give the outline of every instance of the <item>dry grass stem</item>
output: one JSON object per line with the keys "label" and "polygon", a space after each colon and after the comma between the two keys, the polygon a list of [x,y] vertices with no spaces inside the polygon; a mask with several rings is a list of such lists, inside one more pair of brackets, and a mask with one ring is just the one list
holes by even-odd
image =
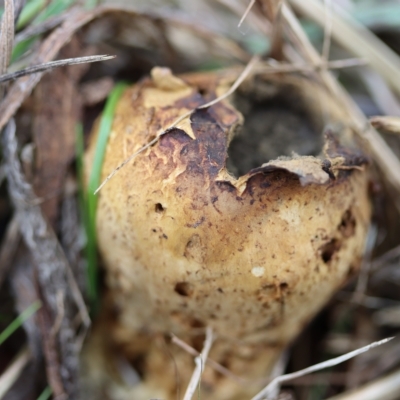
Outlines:
{"label": "dry grass stem", "polygon": [[[400,245],[398,245],[372,261],[372,271],[376,271],[379,269],[383,268],[389,264],[393,263],[393,262],[396,258],[400,257]],[[397,264],[396,267],[397,269]]]}
{"label": "dry grass stem", "polygon": [[388,116],[378,116],[370,118],[370,122],[373,127],[377,129],[383,130],[389,133],[396,134],[400,134],[400,117]]}
{"label": "dry grass stem", "polygon": [[159,141],[161,137],[169,132],[174,128],[182,121],[186,118],[190,117],[196,110],[207,108],[212,106],[230,96],[241,84],[246,78],[249,74],[252,69],[259,60],[259,57],[255,56],[249,62],[243,71],[236,80],[227,92],[213,100],[195,109],[189,111],[182,115],[178,118],[169,126],[165,129],[158,133],[155,138],[142,147],[126,159],[111,172],[95,191],[94,194],[97,194],[108,181],[113,178],[116,174],[121,169],[138,155],[155,144]]}
{"label": "dry grass stem", "polygon": [[20,242],[19,224],[15,215],[9,223],[2,243],[0,247],[0,288],[3,283],[11,267],[13,258]]}
{"label": "dry grass stem", "polygon": [[14,38],[14,22],[15,18],[14,9],[14,0],[4,0],[4,12],[3,17],[1,22],[0,41],[0,74],[4,74],[6,71],[10,62],[12,53]]}
{"label": "dry grass stem", "polygon": [[279,0],[275,13],[272,25],[270,52],[271,56],[277,59],[283,59],[283,29],[282,10],[283,0]]}
{"label": "dry grass stem", "polygon": [[335,366],[348,360],[352,358],[368,351],[376,347],[384,344],[388,342],[394,338],[390,337],[373,343],[338,357],[316,364],[312,366],[296,372],[280,376],[274,379],[261,391],[257,395],[252,398],[252,400],[256,400],[271,399],[271,394],[275,389],[276,386],[280,384],[311,373],[317,371],[327,368]]}
{"label": "dry grass stem", "polygon": [[369,276],[371,269],[371,261],[372,253],[375,247],[377,238],[378,232],[376,225],[371,225],[369,229],[364,253],[362,265],[358,276],[355,290],[353,294],[352,302],[358,304],[362,302],[362,299],[365,295],[368,286],[368,282]]}
{"label": "dry grass stem", "polygon": [[206,336],[202,352],[199,356],[195,358],[195,362],[196,366],[184,396],[183,400],[191,400],[197,388],[200,384],[201,376],[203,372],[206,361],[213,342],[213,333],[211,327],[207,327],[206,332]]}
{"label": "dry grass stem", "polygon": [[40,24],[36,25],[30,25],[26,28],[20,32],[15,35],[14,42],[17,44],[32,37],[42,34],[51,30],[57,27],[69,17],[72,12],[68,11],[60,15],[52,17]]}
{"label": "dry grass stem", "polygon": [[245,11],[238,24],[238,28],[240,27],[249,13],[251,9],[254,5],[255,4],[255,0],[251,0]]}
{"label": "dry grass stem", "polygon": [[324,37],[321,57],[324,61],[328,61],[329,59],[332,35],[332,20],[331,16],[332,10],[332,4],[331,0],[324,0],[325,17],[324,30]]}
{"label": "dry grass stem", "polygon": [[[364,114],[340,85],[330,72],[325,70],[320,70],[319,73],[322,80],[327,87],[347,109],[354,124],[357,132],[367,146],[369,151],[381,169],[384,174],[386,179],[397,192],[400,193],[400,174],[397,172],[400,171],[400,161],[380,135],[372,128]],[[283,15],[287,22],[289,33],[297,48],[302,50],[303,55],[313,64],[317,64],[321,62],[321,58],[314,48],[305,34],[299,22],[289,7],[285,4],[283,7]],[[400,202],[395,205],[400,209]]]}
{"label": "dry grass stem", "polygon": [[[336,4],[331,9],[330,17],[332,22],[332,38],[357,57],[365,57],[370,63],[391,85],[396,91],[400,95],[400,82],[398,78],[398,72],[400,69],[400,57],[368,29],[361,25],[348,15]],[[306,1],[300,0],[290,0],[290,2],[297,11],[311,19],[322,26],[325,26],[326,22],[324,15],[324,5],[317,0],[310,0]]]}
{"label": "dry grass stem", "polygon": [[382,378],[378,379],[359,388],[328,399],[329,400],[394,400],[398,399],[399,394],[400,390],[400,370],[398,370],[393,373],[389,375]]}
{"label": "dry grass stem", "polygon": [[31,359],[31,352],[28,347],[25,347],[16,357],[13,361],[7,368],[0,377],[0,400],[6,394],[18,378],[22,372],[25,367]]}
{"label": "dry grass stem", "polygon": [[355,58],[349,58],[351,59],[336,60],[327,62],[323,62],[316,64],[312,65],[308,64],[290,63],[279,63],[274,60],[270,60],[267,65],[259,65],[253,69],[253,74],[260,74],[283,73],[287,73],[302,72],[307,73],[324,69],[333,69],[331,70],[349,68],[362,66],[367,64],[367,60]]}
{"label": "dry grass stem", "polygon": [[[56,56],[59,51],[71,38],[76,31],[91,20],[101,12],[98,9],[92,12],[77,12],[71,13],[70,18],[64,21],[62,25],[49,35],[41,45],[32,62],[38,64],[50,61]],[[24,100],[28,97],[31,92],[40,80],[44,72],[40,72],[36,74],[23,77],[12,85],[6,96],[0,104],[0,130],[4,128],[7,123],[19,108]]]}
{"label": "dry grass stem", "polygon": [[400,117],[400,103],[395,93],[384,78],[375,70],[371,68],[363,68],[358,71],[359,77],[361,80],[372,100],[376,105],[380,112],[385,115],[396,116]]}
{"label": "dry grass stem", "polygon": [[[208,365],[223,375],[242,385],[246,383],[246,380],[234,374],[229,370],[213,360],[214,359],[207,358],[206,363]],[[173,343],[180,347],[191,355],[196,357],[200,355],[198,351],[183,341],[173,334],[172,335],[172,343]]]}
{"label": "dry grass stem", "polygon": [[249,24],[254,25],[259,31],[268,36],[269,36],[271,31],[271,27],[270,23],[259,15],[255,13],[246,13],[243,5],[240,1],[232,0],[216,0],[223,5],[242,18],[244,14],[246,14],[245,18],[249,19]]}
{"label": "dry grass stem", "polygon": [[12,80],[25,76],[41,72],[47,72],[57,68],[72,65],[84,64],[89,63],[104,61],[113,59],[117,56],[111,55],[96,55],[94,56],[90,56],[73,58],[54,61],[28,67],[22,70],[0,76],[0,83],[6,82]]}

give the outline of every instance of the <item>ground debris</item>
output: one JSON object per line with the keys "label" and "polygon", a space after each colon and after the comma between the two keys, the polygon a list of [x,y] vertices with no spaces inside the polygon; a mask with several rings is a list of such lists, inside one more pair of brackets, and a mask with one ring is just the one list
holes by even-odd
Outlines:
{"label": "ground debris", "polygon": [[[43,304],[42,310],[39,314],[39,324],[42,335],[45,331],[49,337],[43,338],[45,346],[44,351],[47,363],[47,375],[55,396],[61,396],[68,395],[70,399],[75,398],[78,370],[78,357],[74,330],[72,324],[72,318],[76,312],[69,287],[68,274],[69,266],[62,249],[54,233],[46,221],[41,211],[31,186],[25,179],[22,173],[20,163],[17,157],[17,142],[15,134],[15,122],[11,119],[3,134],[2,141],[8,184],[9,195],[16,209],[16,214],[23,239],[31,254]],[[59,323],[58,329],[53,329]]]}

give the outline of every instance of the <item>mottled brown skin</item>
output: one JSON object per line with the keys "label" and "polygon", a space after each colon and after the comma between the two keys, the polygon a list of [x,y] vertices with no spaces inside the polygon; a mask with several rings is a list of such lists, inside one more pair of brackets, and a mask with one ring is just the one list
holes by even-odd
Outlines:
{"label": "mottled brown skin", "polygon": [[[204,337],[200,329],[210,325],[218,336],[209,356],[249,382],[242,386],[207,367],[203,378],[202,391],[206,399],[242,399],[255,394],[281,351],[328,300],[336,289],[358,268],[370,217],[370,209],[367,192],[368,178],[361,157],[353,170],[354,153],[346,148],[346,154],[338,152],[340,137],[333,140],[322,158],[300,157],[286,168],[282,161],[271,162],[237,180],[224,171],[230,137],[241,116],[226,102],[210,108],[196,111],[190,118],[190,125],[196,140],[191,139],[184,129],[172,129],[155,144],[122,169],[102,190],[99,197],[97,228],[100,249],[107,269],[107,281],[117,317],[110,329],[111,338],[124,352],[128,359],[137,360],[140,354],[141,363],[136,365],[143,376],[143,382],[116,397],[142,399],[158,396],[165,399],[176,399],[176,365],[179,371],[181,391],[186,387],[194,366],[192,356],[162,338],[172,332],[200,351]],[[127,157],[149,141],[184,112],[205,102],[195,86],[164,91],[149,78],[126,91],[118,105],[103,168],[103,178]],[[331,120],[346,122],[345,112],[333,104]],[[161,102],[165,92],[172,102]],[[87,157],[91,160],[93,149],[91,145]],[[319,96],[330,97],[320,89]]]}

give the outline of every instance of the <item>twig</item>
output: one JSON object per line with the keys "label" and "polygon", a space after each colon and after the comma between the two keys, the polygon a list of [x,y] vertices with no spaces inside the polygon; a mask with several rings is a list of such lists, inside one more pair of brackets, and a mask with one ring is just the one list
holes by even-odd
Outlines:
{"label": "twig", "polygon": [[82,64],[103,61],[113,59],[117,56],[111,55],[97,55],[95,56],[90,56],[73,58],[54,61],[28,67],[22,70],[0,76],[0,83],[12,80],[28,75],[41,72],[46,72],[51,70],[55,68],[67,66],[72,65]]}
{"label": "twig", "polygon": [[393,339],[393,336],[373,343],[343,355],[314,365],[299,371],[292,373],[280,376],[271,381],[265,388],[252,398],[252,400],[258,400],[269,399],[271,394],[274,390],[276,386],[280,384],[316,371],[335,366],[352,358],[370,350],[376,347],[386,343]]}
{"label": "twig", "polygon": [[207,327],[206,332],[206,336],[202,352],[195,360],[196,366],[184,396],[183,400],[191,400],[196,390],[200,383],[201,376],[204,369],[204,366],[206,361],[213,342],[213,333],[211,327]]}
{"label": "twig", "polygon": [[8,367],[2,374],[0,377],[0,400],[4,396],[16,381],[31,358],[31,353],[29,348],[25,347],[16,357]]}
{"label": "twig", "polygon": [[159,141],[161,137],[169,132],[174,128],[183,120],[191,116],[196,110],[207,108],[212,106],[230,96],[240,85],[248,75],[253,67],[259,60],[259,58],[255,56],[250,61],[234,83],[228,91],[222,95],[211,101],[187,112],[182,115],[176,119],[173,123],[163,130],[158,133],[155,138],[139,149],[126,159],[112,171],[94,192],[95,195],[103,188],[105,184],[117,174],[120,169],[121,169],[138,155],[155,144]]}

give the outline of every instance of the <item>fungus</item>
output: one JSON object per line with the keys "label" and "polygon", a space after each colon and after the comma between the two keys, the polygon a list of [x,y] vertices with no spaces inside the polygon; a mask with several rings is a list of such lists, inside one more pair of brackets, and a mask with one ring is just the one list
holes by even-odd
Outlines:
{"label": "fungus", "polygon": [[[117,320],[108,330],[112,339],[130,361],[142,356],[141,383],[131,389],[131,398],[151,398],[155,394],[165,399],[175,399],[177,372],[182,388],[188,382],[194,366],[192,356],[168,341],[163,348],[155,338],[173,333],[196,349],[204,342],[204,327],[211,326],[216,338],[209,355],[212,360],[229,366],[230,372],[248,381],[244,387],[208,367],[203,376],[202,390],[206,399],[243,399],[255,394],[281,352],[345,281],[362,253],[370,216],[366,159],[357,148],[346,111],[318,83],[294,74],[290,76],[248,78],[235,94],[211,107],[199,110],[160,137],[159,141],[129,162],[100,192],[97,217],[98,243],[105,263],[110,302],[119,309]],[[152,76],[127,90],[118,104],[103,167],[103,179],[125,159],[147,143],[180,116],[216,97],[224,91],[231,76],[230,71],[174,76],[168,69],[153,69]],[[96,132],[87,153],[88,166],[93,155]],[[332,128],[324,128],[324,120],[329,121]]]}

